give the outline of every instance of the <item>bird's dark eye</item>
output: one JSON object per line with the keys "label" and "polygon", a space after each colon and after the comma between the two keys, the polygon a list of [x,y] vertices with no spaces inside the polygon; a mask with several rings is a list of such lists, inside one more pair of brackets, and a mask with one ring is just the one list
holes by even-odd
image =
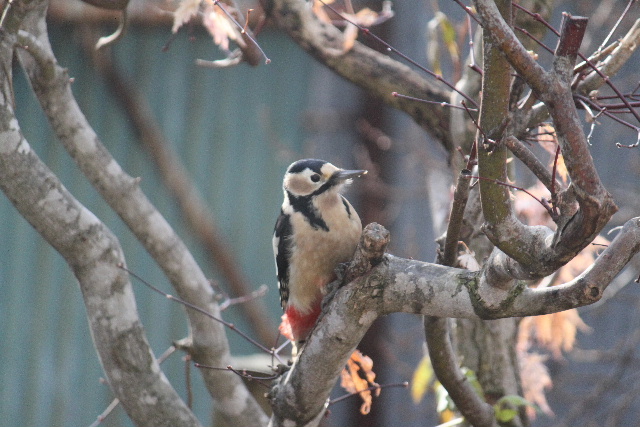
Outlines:
{"label": "bird's dark eye", "polygon": [[315,183],[319,182],[321,178],[319,174],[314,174],[310,176],[311,181]]}

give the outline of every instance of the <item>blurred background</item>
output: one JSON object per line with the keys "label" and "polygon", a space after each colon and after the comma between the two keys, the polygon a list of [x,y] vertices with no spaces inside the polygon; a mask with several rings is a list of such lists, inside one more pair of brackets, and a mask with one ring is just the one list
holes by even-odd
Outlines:
{"label": "blurred background", "polygon": [[[50,7],[49,34],[58,62],[69,70],[76,99],[104,144],[130,175],[140,177],[143,190],[186,242],[207,275],[233,298],[267,285],[269,291],[254,303],[231,306],[223,316],[271,347],[276,342],[280,311],[270,238],[282,200],[281,179],[287,166],[298,158],[313,157],[326,159],[343,168],[369,168],[373,173],[370,182],[357,182],[347,194],[365,223],[378,221],[392,231],[391,253],[432,262],[435,252],[427,175],[448,174],[444,150],[409,119],[324,69],[283,34],[268,26],[259,34],[258,42],[272,63],[253,68],[245,64],[223,70],[195,66],[195,59],[218,59],[223,57],[201,26],[185,26],[172,38],[171,19],[164,1],[131,0],[131,23],[126,34],[101,61],[91,51],[98,37],[111,33],[117,25],[117,16],[73,0],[54,0]],[[0,204],[0,426],[89,426],[113,400],[92,344],[79,287],[63,260],[19,215],[3,195]],[[546,395],[555,416],[539,414],[532,426],[636,425],[640,415],[640,289],[633,281],[639,273],[633,265],[604,293],[607,301],[578,311],[591,332],[579,333],[573,350],[547,360],[554,386]],[[119,237],[130,269],[151,283],[171,293],[171,287],[144,249],[86,180],[53,135],[20,69],[16,66],[14,87],[19,121],[26,138],[66,187]],[[422,322],[418,316],[394,315],[378,320],[359,348],[373,358],[380,385],[409,381],[424,352]],[[615,215],[611,228],[640,213],[640,150],[615,149],[615,142],[635,143],[630,131],[603,119],[594,131],[591,148],[602,177],[622,209]],[[412,402],[407,388],[385,388],[368,416],[360,416],[356,397],[333,405],[324,426],[422,426],[439,424],[432,393],[417,404]],[[133,281],[139,310],[150,342],[157,355],[188,334],[183,308]],[[420,63],[425,63],[426,22],[434,16],[434,2],[408,0],[394,5],[395,17],[374,32]],[[627,4],[622,1],[588,2],[560,1],[551,21],[557,27],[563,11],[592,17],[583,52],[592,52]],[[165,179],[174,168],[182,168],[209,211],[212,228],[202,228],[188,218],[180,191]],[[205,425],[211,424],[211,401],[196,372],[191,373],[194,411]],[[181,394],[186,397],[185,363],[177,352],[161,366]],[[629,92],[640,82],[640,58],[637,53],[615,82]],[[234,356],[251,355],[255,348],[232,333],[228,334]],[[108,426],[132,425],[123,410],[117,407],[101,425]],[[457,22],[463,22],[463,12],[452,2],[440,2],[439,8]],[[366,5],[380,11],[379,2]],[[260,325],[247,316],[264,320]]]}

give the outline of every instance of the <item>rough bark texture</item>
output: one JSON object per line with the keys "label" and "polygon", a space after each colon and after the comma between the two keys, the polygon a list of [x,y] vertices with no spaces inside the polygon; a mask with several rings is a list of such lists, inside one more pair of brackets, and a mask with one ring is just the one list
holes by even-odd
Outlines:
{"label": "rough bark texture", "polygon": [[[48,41],[45,20],[46,2],[33,1],[19,26],[27,31],[16,31],[21,60],[36,94],[56,134],[79,167],[108,203],[121,217],[161,267],[182,299],[206,311],[216,317],[220,317],[220,312],[207,279],[182,241],[141,191],[137,180],[127,175],[102,144],[80,110],[72,95],[66,71],[57,65]],[[215,370],[202,370],[206,385],[222,418],[231,424],[258,425],[265,424],[267,419],[238,376]],[[210,366],[228,366],[231,360],[224,328],[220,323],[193,310],[187,310],[191,331],[191,346],[188,350],[196,362]],[[105,340],[97,337],[95,341],[112,389],[137,424],[154,425],[139,414],[139,405],[161,404],[163,408],[185,405],[176,394],[174,403],[154,398],[147,401],[132,399],[125,391],[150,382],[134,376],[127,378],[109,371],[108,367],[119,361],[122,356],[116,351],[100,349]],[[135,354],[149,354],[146,370],[164,379],[154,358],[144,346],[145,342],[140,340],[119,348]],[[129,304],[113,315],[115,324],[120,316],[125,319],[135,314],[135,305]],[[15,37],[5,38],[7,52],[5,58],[10,69]],[[115,269],[124,259],[112,260],[111,268]],[[99,335],[95,328],[100,322],[90,321],[95,336]],[[94,271],[80,283],[86,283],[92,273],[98,281],[98,274]],[[75,259],[67,258],[71,265],[77,263]],[[58,242],[48,240],[57,249]],[[138,381],[135,387],[131,387],[131,381]],[[18,198],[14,203],[22,202]]]}
{"label": "rough bark texture", "polygon": [[[126,273],[117,266],[125,260],[119,242],[106,226],[71,195],[52,172],[42,163],[23,136],[12,107],[11,70],[17,27],[8,25],[0,40],[0,61],[5,72],[1,83],[0,104],[0,187],[19,212],[65,259],[80,283],[94,342],[111,388],[123,404],[136,425],[170,426],[174,425],[195,426],[201,425],[173,389],[160,369],[147,341],[138,316],[133,292]],[[45,4],[34,2],[30,4],[15,4],[16,22],[29,13],[44,17]],[[43,21],[26,21],[42,28]]]}
{"label": "rough bark texture", "polygon": [[[297,425],[314,426],[319,422],[319,413],[324,412],[327,397],[347,359],[373,321],[378,317],[395,311],[433,316],[489,320],[537,315],[560,311],[593,303],[600,299],[605,288],[627,263],[640,249],[640,218],[634,218],[628,222],[611,244],[601,255],[590,269],[569,283],[549,288],[528,288],[522,283],[509,290],[482,285],[486,271],[474,272],[385,255],[377,266],[338,290],[323,310],[324,315],[316,326],[297,360],[288,372],[278,381],[271,394],[274,413],[270,425],[283,426],[295,421]],[[514,369],[513,348],[508,348],[509,338],[504,344],[504,351],[475,358],[481,363],[494,363],[496,359],[510,363],[502,367],[506,382],[490,390],[498,395],[518,391],[517,377],[513,371],[509,372],[503,370]],[[480,337],[498,333],[513,337],[514,327],[510,322],[505,329],[498,321],[486,326]],[[366,227],[361,245],[374,247],[376,243],[367,243],[367,239],[383,240],[386,229]]]}

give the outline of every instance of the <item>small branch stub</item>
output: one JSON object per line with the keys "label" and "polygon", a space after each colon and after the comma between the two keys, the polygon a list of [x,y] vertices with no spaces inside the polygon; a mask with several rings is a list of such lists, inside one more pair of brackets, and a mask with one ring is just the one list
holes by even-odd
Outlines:
{"label": "small branch stub", "polygon": [[377,223],[370,223],[364,228],[359,245],[357,247],[353,259],[350,264],[347,271],[344,282],[348,283],[360,276],[368,272],[382,261],[386,248],[390,241],[390,232],[384,227]]}

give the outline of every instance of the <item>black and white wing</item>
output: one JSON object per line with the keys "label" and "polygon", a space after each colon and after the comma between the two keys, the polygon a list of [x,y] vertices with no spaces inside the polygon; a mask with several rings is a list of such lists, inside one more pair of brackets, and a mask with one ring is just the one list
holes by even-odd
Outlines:
{"label": "black and white wing", "polygon": [[273,246],[278,282],[279,291],[282,309],[285,310],[289,297],[289,266],[291,239],[290,239],[292,232],[290,217],[281,211],[280,215],[277,220],[274,231],[273,242]]}

